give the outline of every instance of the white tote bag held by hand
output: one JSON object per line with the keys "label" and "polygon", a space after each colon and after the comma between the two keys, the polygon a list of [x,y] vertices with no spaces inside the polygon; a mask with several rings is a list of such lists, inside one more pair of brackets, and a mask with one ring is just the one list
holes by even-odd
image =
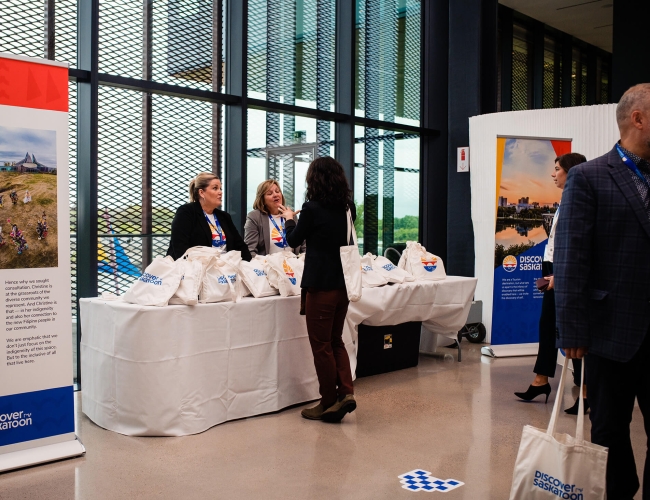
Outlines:
{"label": "white tote bag held by hand", "polygon": [[347,210],[347,237],[348,245],[340,247],[340,255],[348,298],[353,302],[360,300],[362,293],[362,281],[361,258],[357,242],[357,237],[349,207]]}
{"label": "white tote bag held by hand", "polygon": [[[584,440],[584,418],[583,399],[580,397],[575,438],[567,434],[556,434],[556,426],[564,391],[567,364],[565,360],[548,430],[538,429],[528,425],[524,427],[513,475],[513,481],[509,500],[553,500],[559,498],[582,500],[605,499],[605,481],[608,449]],[[581,381],[584,380],[584,363]],[[581,385],[579,394],[583,394]]]}

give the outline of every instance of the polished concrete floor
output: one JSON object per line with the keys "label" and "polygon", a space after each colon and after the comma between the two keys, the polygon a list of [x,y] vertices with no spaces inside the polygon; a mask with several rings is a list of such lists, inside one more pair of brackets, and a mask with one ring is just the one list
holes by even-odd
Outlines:
{"label": "polished concrete floor", "polygon": [[[516,400],[512,391],[526,389],[531,379],[534,358],[491,359],[480,356],[480,346],[463,342],[463,361],[458,364],[454,350],[439,348],[440,354],[421,357],[419,367],[357,380],[356,391],[359,408],[338,425],[300,419],[300,406],[272,414],[222,424],[198,435],[176,438],[140,438],[123,436],[98,427],[78,410],[77,431],[87,450],[87,456],[0,475],[0,496],[1,500],[28,499],[311,499],[394,499],[427,496],[449,499],[507,499],[522,428],[527,423],[541,428],[547,425],[557,384],[547,406],[542,402],[524,403]],[[466,484],[448,493],[410,492],[402,489],[397,476],[419,467],[439,478],[460,480]],[[645,439],[640,412],[636,408],[632,425],[632,435],[640,474],[645,454]],[[575,433],[575,417],[562,415],[558,431]],[[565,396],[565,405],[573,402],[577,389]]]}

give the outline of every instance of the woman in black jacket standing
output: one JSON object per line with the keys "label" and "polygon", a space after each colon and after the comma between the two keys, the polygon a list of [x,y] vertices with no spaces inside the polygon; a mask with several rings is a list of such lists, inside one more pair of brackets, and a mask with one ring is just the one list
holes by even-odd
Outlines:
{"label": "woman in black jacket standing", "polygon": [[222,191],[220,178],[211,173],[201,173],[189,182],[190,202],[179,207],[172,222],[171,237],[167,255],[171,255],[175,260],[183,256],[187,249],[196,246],[211,246],[226,251],[237,250],[241,251],[242,259],[250,261],[251,255],[246,244],[234,225],[230,216],[227,212],[220,210],[222,203]]}
{"label": "woman in black jacket standing", "polygon": [[348,413],[356,409],[350,362],[342,337],[342,333],[349,302],[347,295],[340,256],[340,247],[347,245],[347,222],[349,209],[354,220],[356,213],[350,198],[351,194],[342,166],[331,157],[321,157],[311,162],[306,175],[307,190],[299,221],[295,223],[293,211],[282,206],[282,215],[286,220],[286,236],[289,246],[296,247],[306,241],[306,255],[301,287],[307,290],[305,308],[308,333],[318,379],[321,402],[316,406],[302,411],[303,418],[333,422],[338,422]]}

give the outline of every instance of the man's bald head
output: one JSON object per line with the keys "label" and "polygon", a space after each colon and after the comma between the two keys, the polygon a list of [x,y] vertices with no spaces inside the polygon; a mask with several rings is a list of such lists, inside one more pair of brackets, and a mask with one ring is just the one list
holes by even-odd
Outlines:
{"label": "man's bald head", "polygon": [[633,86],[624,93],[619,102],[616,109],[616,117],[619,129],[626,128],[632,124],[632,113],[637,110],[645,113],[646,115],[650,115],[650,83],[644,83]]}

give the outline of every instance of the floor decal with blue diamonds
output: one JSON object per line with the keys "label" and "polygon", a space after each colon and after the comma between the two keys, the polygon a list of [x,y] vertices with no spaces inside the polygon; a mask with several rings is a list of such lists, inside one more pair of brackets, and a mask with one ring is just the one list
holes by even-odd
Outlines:
{"label": "floor decal with blue diamonds", "polygon": [[465,484],[463,482],[453,479],[448,479],[444,480],[431,476],[431,472],[426,471],[419,469],[417,469],[398,476],[403,488],[410,491],[448,492]]}

